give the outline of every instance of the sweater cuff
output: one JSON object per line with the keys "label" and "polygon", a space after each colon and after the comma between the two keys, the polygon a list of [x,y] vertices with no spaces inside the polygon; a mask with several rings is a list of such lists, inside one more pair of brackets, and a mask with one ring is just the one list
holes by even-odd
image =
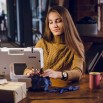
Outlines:
{"label": "sweater cuff", "polygon": [[68,71],[64,71],[68,73],[68,80],[73,81],[79,81],[80,80],[82,76],[82,72],[79,70],[72,70]]}

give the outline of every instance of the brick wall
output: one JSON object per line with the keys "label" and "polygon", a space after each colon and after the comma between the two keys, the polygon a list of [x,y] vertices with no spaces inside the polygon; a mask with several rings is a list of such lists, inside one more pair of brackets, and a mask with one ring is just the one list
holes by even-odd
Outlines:
{"label": "brick wall", "polygon": [[97,17],[97,8],[98,0],[71,0],[69,4],[71,5],[69,7],[71,8],[69,8],[73,18],[75,22],[82,18],[86,16]]}

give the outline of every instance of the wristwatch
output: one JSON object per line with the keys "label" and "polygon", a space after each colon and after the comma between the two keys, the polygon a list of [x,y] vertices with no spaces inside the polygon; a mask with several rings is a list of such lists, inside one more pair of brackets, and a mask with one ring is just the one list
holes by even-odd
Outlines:
{"label": "wristwatch", "polygon": [[68,78],[68,73],[66,72],[62,72],[62,76],[61,80],[67,80]]}

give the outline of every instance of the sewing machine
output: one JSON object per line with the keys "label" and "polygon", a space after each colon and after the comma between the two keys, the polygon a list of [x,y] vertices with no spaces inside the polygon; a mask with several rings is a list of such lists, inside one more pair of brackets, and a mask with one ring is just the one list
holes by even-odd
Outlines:
{"label": "sewing machine", "polygon": [[1,73],[5,75],[9,75],[10,77],[10,79],[18,79],[27,78],[27,76],[23,75],[23,73],[25,69],[26,68],[41,69],[43,66],[44,65],[43,60],[43,52],[42,48],[34,48],[29,47],[25,48],[0,48],[0,72]]}

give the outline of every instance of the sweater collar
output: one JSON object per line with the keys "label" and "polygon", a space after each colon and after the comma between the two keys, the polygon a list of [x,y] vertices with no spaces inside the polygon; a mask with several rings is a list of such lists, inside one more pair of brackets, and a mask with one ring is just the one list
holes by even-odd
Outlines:
{"label": "sweater collar", "polygon": [[64,44],[65,43],[64,39],[65,41],[64,36],[65,35],[60,35],[58,36],[54,36],[53,42],[56,43],[60,44]]}

